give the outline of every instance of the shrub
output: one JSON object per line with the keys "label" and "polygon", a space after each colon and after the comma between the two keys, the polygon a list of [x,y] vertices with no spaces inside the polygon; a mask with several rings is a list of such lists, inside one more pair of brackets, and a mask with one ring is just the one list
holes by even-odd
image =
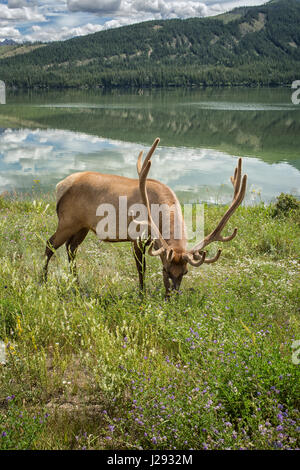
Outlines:
{"label": "shrub", "polygon": [[281,193],[277,198],[277,202],[274,206],[272,213],[272,217],[288,217],[292,215],[300,216],[300,201],[295,198],[297,197],[291,196],[293,195]]}

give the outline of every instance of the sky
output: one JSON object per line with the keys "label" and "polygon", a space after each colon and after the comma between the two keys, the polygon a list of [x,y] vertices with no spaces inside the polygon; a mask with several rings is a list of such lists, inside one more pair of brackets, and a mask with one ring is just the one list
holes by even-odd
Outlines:
{"label": "sky", "polygon": [[56,40],[62,40],[103,30],[154,19],[166,19],[210,16],[222,13],[238,6],[251,6],[264,4],[268,0],[0,0],[0,41],[7,39],[12,39],[18,42],[31,41],[41,41],[46,42]]}

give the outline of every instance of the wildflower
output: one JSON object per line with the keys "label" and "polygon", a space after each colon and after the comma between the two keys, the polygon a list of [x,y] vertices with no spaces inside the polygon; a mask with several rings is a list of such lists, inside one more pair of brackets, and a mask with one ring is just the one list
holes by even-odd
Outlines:
{"label": "wildflower", "polygon": [[23,329],[22,329],[20,316],[17,316],[17,321],[16,330],[18,335],[21,336]]}
{"label": "wildflower", "polygon": [[278,421],[283,421],[283,414],[282,413],[278,413],[277,416],[277,418],[280,420]]}

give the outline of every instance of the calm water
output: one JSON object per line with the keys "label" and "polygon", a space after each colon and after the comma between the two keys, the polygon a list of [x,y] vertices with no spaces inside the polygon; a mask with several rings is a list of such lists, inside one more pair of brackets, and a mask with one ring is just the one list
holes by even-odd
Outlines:
{"label": "calm water", "polygon": [[229,179],[234,169],[238,156],[243,156],[244,170],[249,176],[247,203],[272,200],[283,191],[300,196],[300,107],[291,103],[291,89],[236,89],[232,90],[211,89],[207,90],[183,90],[105,93],[85,91],[51,92],[20,94],[7,94],[7,105],[0,105],[0,192],[6,190],[29,191],[34,187],[43,190],[53,190],[58,181],[72,172],[90,170],[136,177],[136,161],[140,150],[146,151],[157,136],[161,138],[161,143],[153,158],[151,177],[162,181],[172,187],[182,201],[226,202],[231,198],[232,188]]}

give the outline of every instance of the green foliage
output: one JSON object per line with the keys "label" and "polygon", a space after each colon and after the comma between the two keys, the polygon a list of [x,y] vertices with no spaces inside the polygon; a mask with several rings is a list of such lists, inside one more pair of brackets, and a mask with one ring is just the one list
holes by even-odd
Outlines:
{"label": "green foliage", "polygon": [[192,18],[184,20],[151,21],[96,33],[82,37],[48,44],[23,54],[19,53],[9,57],[0,57],[1,77],[10,87],[101,87],[105,88],[122,87],[141,87],[232,85],[243,85],[247,86],[289,84],[300,75],[300,29],[300,3],[296,0],[283,1],[238,10],[238,14],[209,18]]}
{"label": "green foliage", "polygon": [[34,449],[34,445],[35,441],[44,428],[48,414],[42,414],[44,415],[30,413],[22,407],[16,403],[16,400],[14,395],[6,397],[5,403],[5,409],[0,411],[0,450],[29,450]]}
{"label": "green foliage", "polygon": [[279,217],[300,216],[300,201],[293,196],[288,194],[281,193],[280,196],[277,197],[277,201],[273,208],[272,215],[274,217]]}

